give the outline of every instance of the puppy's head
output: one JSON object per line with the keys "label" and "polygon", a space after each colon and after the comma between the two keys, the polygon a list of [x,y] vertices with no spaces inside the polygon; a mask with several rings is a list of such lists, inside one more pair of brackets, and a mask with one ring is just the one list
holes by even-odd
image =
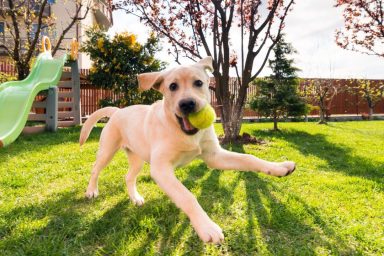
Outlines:
{"label": "puppy's head", "polygon": [[207,69],[211,71],[213,70],[211,57],[206,57],[195,64],[188,66],[180,66],[167,71],[148,73],[138,75],[139,88],[142,90],[156,89],[162,93],[164,97],[165,106],[173,116],[173,117],[179,124],[182,131],[188,135],[192,135],[197,133],[199,130],[191,125],[187,118],[190,113],[197,112],[203,108],[206,104],[210,102],[209,83],[209,77],[206,71]]}

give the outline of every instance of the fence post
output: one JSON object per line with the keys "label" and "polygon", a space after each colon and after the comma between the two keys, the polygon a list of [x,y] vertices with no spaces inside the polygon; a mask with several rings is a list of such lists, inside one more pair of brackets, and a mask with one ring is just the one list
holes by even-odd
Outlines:
{"label": "fence post", "polygon": [[74,124],[76,125],[80,125],[82,120],[81,119],[81,113],[80,94],[80,78],[78,65],[78,61],[77,60],[71,63],[71,72],[73,88],[72,89],[73,93],[74,107],[73,111],[74,115]]}
{"label": "fence post", "polygon": [[356,115],[359,115],[359,97],[357,92],[355,92],[356,98],[355,96],[356,103],[355,101],[356,107]]}
{"label": "fence post", "polygon": [[48,89],[48,93],[46,109],[46,130],[54,132],[57,131],[58,123],[58,87],[55,86]]}

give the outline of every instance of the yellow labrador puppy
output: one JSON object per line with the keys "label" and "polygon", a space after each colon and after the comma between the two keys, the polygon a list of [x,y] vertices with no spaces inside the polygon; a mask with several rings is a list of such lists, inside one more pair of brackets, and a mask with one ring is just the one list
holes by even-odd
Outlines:
{"label": "yellow labrador puppy", "polygon": [[86,193],[87,198],[92,198],[98,196],[98,177],[101,171],[110,161],[116,152],[121,148],[126,151],[130,165],[129,171],[125,178],[129,196],[133,203],[141,206],[145,201],[136,188],[136,178],[143,165],[144,161],[151,164],[151,176],[160,187],[180,209],[186,213],[199,237],[205,242],[220,243],[224,238],[221,228],[209,218],[194,196],[174,175],[174,169],[179,166],[185,165],[196,158],[203,159],[210,168],[260,172],[275,176],[285,176],[293,172],[295,168],[295,162],[286,162],[276,163],[263,160],[251,155],[232,152],[223,149],[219,144],[213,125],[207,129],[199,130],[192,126],[187,118],[188,114],[198,111],[210,101],[209,84],[209,77],[205,70],[212,70],[212,58],[208,57],[191,66],[180,66],[167,71],[140,74],[138,78],[139,86],[142,90],[156,89],[163,94],[163,99],[149,106],[145,105],[136,105],[121,109],[113,107],[107,107],[94,112],[83,125],[80,137],[80,146],[86,141],[92,128],[101,117],[110,117],[101,134],[99,148]]}

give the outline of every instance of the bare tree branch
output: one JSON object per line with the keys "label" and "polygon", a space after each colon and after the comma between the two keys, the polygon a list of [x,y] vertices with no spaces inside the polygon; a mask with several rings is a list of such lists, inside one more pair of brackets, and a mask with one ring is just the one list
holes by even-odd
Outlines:
{"label": "bare tree branch", "polygon": [[[274,39],[270,38],[272,39],[272,43],[270,47],[269,47],[262,64],[258,70],[251,78],[251,80],[254,80],[261,72],[263,70],[268,59],[271,51],[278,41],[281,35],[281,34],[284,24],[285,19],[290,9],[294,2],[295,1],[291,0],[287,6],[282,17],[280,18],[280,22],[276,38]],[[267,36],[271,37],[269,32]]]}
{"label": "bare tree branch", "polygon": [[[241,118],[246,96],[248,84],[254,77],[260,74],[259,70],[263,69],[271,51],[283,28],[285,18],[295,0],[272,0],[268,1],[256,0],[214,0],[210,1],[182,0],[175,1],[167,0],[150,1],[146,0],[120,0],[119,8],[138,17],[160,35],[171,43],[177,59],[179,58],[179,52],[183,52],[188,59],[202,58],[200,48],[208,55],[213,56],[213,73],[216,83],[215,89],[217,101],[221,107],[221,116],[226,136],[238,135],[241,123]],[[233,35],[230,31],[234,26],[240,26],[241,52],[241,63],[237,63],[242,70],[239,74],[238,66],[230,58],[233,53],[237,58],[237,53],[232,49]],[[236,88],[229,84],[229,73],[231,67],[235,68],[237,79]],[[252,77],[252,71],[256,56],[265,57],[264,61]],[[266,56],[260,56],[264,49],[268,50]],[[249,42],[246,46],[245,39]],[[275,22],[279,19],[280,23]]]}
{"label": "bare tree branch", "polygon": [[36,32],[34,36],[34,38],[31,44],[30,44],[26,54],[26,59],[31,59],[32,55],[34,52],[40,35],[42,23],[44,12],[47,2],[47,0],[43,0],[43,1],[41,4],[38,15],[38,19]]}
{"label": "bare tree branch", "polygon": [[[39,39],[41,35],[41,31],[46,28],[53,26],[53,23],[49,23],[50,19],[46,11],[49,6],[48,0],[24,0],[20,1],[6,0],[9,7],[8,11],[0,11],[0,16],[4,19],[6,27],[5,33],[11,36],[0,47],[5,50],[8,54],[15,62],[18,74],[18,79],[23,79],[29,74],[29,64],[32,57],[36,54],[38,47]],[[90,7],[90,2],[83,16],[81,18],[79,15],[84,4],[80,4],[77,8],[75,14],[70,23],[63,32],[54,49],[54,54],[57,50],[62,42],[64,36],[77,21],[85,18],[89,11]]]}
{"label": "bare tree branch", "polygon": [[91,1],[90,1],[86,4],[85,9],[85,11],[83,16],[80,16],[81,11],[84,6],[85,5],[81,2],[78,3],[76,7],[75,14],[72,18],[71,16],[71,21],[67,26],[62,32],[57,42],[52,51],[52,55],[54,56],[59,49],[60,46],[65,36],[72,27],[79,21],[85,19],[91,7]]}

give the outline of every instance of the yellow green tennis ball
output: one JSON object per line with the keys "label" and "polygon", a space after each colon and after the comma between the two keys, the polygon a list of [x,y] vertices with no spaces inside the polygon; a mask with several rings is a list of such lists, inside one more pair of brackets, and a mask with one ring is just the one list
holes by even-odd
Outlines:
{"label": "yellow green tennis ball", "polygon": [[216,116],[215,111],[210,104],[206,104],[200,111],[193,113],[189,114],[188,119],[189,121],[195,128],[202,129],[208,128],[216,120]]}

